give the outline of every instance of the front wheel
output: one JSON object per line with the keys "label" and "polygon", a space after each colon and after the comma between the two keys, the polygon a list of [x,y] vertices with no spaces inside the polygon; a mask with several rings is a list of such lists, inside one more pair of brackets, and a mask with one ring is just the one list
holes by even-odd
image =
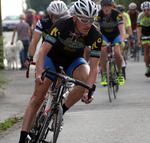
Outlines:
{"label": "front wheel", "polygon": [[46,118],[45,109],[46,104],[44,101],[43,103],[39,109],[39,110],[36,117],[34,124],[29,133],[29,134],[26,139],[25,143],[36,143],[41,131],[41,129],[44,123]]}
{"label": "front wheel", "polygon": [[50,111],[49,112],[46,120],[43,127],[40,135],[38,141],[38,143],[48,142],[52,143],[56,143],[57,141],[60,130],[61,125],[62,121],[63,111],[62,112],[62,107],[59,103],[58,105],[54,105],[55,107],[52,106]]}

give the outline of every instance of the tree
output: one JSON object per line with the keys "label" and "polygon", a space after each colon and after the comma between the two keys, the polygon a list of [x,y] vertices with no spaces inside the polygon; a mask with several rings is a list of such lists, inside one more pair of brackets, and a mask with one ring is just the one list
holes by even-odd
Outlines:
{"label": "tree", "polygon": [[48,6],[52,0],[26,0],[27,5],[27,9],[30,8],[34,9],[35,11],[36,9],[36,12],[42,11],[46,11],[46,10]]}
{"label": "tree", "polygon": [[[45,13],[48,6],[50,3],[51,2],[54,0],[26,0],[27,7],[28,8],[26,9],[31,8],[35,10],[37,11],[35,12],[44,11],[45,11]],[[72,2],[73,1],[75,0],[63,0],[66,4],[66,5]]]}
{"label": "tree", "polygon": [[[120,4],[123,5],[125,7],[125,11],[127,11],[128,10],[128,6],[130,3],[133,2],[137,4],[137,8],[139,11],[141,11],[140,7],[141,3],[142,3],[147,0],[115,0],[115,2],[117,5]],[[148,0],[147,1],[148,1]]]}
{"label": "tree", "polygon": [[2,25],[1,12],[1,0],[0,1],[0,70],[3,69],[4,69],[4,62],[3,49],[3,42],[2,29]]}

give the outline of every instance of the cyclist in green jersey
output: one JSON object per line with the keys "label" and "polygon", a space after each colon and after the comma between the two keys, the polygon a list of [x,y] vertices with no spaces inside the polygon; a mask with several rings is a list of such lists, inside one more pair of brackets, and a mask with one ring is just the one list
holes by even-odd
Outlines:
{"label": "cyclist in green jersey", "polygon": [[141,42],[140,38],[142,37],[140,36],[149,36],[150,34],[150,2],[146,1],[147,2],[143,2],[141,5],[141,9],[142,11],[139,15],[137,21],[137,32],[138,42],[140,45],[141,43],[144,49],[144,59],[146,67],[145,77],[146,75],[146,77],[150,77],[150,51],[149,53],[150,47],[150,40],[144,41]]}
{"label": "cyclist in green jersey", "polygon": [[37,21],[35,30],[34,31],[34,32],[30,46],[29,51],[29,55],[27,59],[26,58],[25,66],[28,66],[28,63],[31,61],[33,61],[33,57],[34,57],[36,51],[37,45],[39,42],[42,36],[42,44],[45,40],[45,38],[47,34],[49,34],[50,29],[53,24],[57,20],[61,17],[67,14],[68,10],[67,6],[66,5],[63,1],[52,1],[47,8],[47,12],[48,14],[42,18]]}

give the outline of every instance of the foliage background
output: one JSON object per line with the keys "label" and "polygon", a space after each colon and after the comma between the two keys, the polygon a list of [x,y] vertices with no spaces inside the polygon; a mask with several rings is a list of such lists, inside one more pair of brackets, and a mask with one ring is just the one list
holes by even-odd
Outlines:
{"label": "foliage background", "polygon": [[[41,10],[46,12],[46,9],[49,4],[52,0],[26,0],[27,6],[27,8],[31,8],[36,10],[37,12],[40,11],[41,11]],[[128,10],[128,6],[131,2],[135,2],[137,4],[137,8],[140,12],[141,11],[140,8],[140,4],[146,0],[116,0],[115,1],[116,4],[120,4],[124,5],[125,9],[126,12]],[[74,0],[63,0],[68,6],[72,1],[76,1]],[[98,2],[98,0],[93,0],[94,2]],[[150,0],[147,0],[148,1]]]}
{"label": "foliage background", "polygon": [[[146,1],[146,0],[115,0],[116,5],[117,4],[120,4],[124,5],[125,9],[125,11],[128,11],[128,5],[132,2],[133,2],[137,4],[137,8],[140,12],[141,11],[140,7],[141,3],[145,2],[143,1]],[[150,0],[147,0],[148,2]]]}

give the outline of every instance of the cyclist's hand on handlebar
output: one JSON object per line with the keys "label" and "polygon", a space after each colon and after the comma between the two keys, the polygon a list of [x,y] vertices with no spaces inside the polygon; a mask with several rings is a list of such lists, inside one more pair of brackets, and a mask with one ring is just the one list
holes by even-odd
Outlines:
{"label": "cyclist's hand on handlebar", "polygon": [[88,99],[88,93],[86,93],[84,94],[82,99],[85,104],[87,104],[91,103],[94,98],[93,97],[92,95],[90,99]]}
{"label": "cyclist's hand on handlebar", "polygon": [[29,64],[29,63],[33,61],[33,56],[29,56],[28,58],[27,56],[25,63],[24,64],[27,68]]}
{"label": "cyclist's hand on handlebar", "polygon": [[35,84],[38,86],[44,83],[44,81],[42,81],[41,76],[42,75],[37,75],[35,79]]}

